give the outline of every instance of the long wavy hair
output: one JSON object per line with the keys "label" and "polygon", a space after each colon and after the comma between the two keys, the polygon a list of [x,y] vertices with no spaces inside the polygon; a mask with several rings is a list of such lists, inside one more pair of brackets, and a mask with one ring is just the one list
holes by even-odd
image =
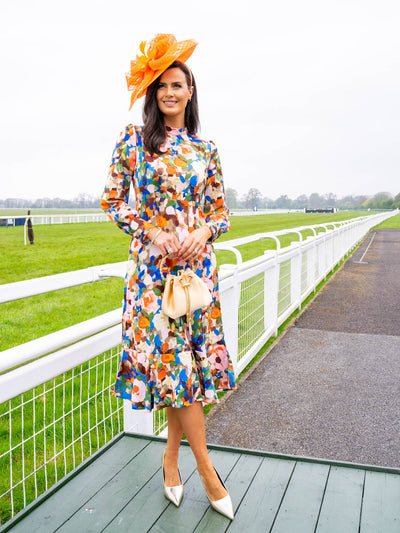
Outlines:
{"label": "long wavy hair", "polygon": [[[157,91],[161,75],[148,88],[145,99],[143,110],[143,119],[144,123],[143,136],[144,144],[147,151],[151,154],[161,154],[160,147],[165,140],[166,136],[166,127],[164,121],[163,115],[158,106],[157,97]],[[188,67],[183,62],[175,61],[167,70],[174,68],[178,68],[184,73],[188,87],[193,87],[193,93],[191,99],[187,104],[185,111],[185,126],[190,134],[196,134],[199,127],[199,115],[196,84],[195,80]]]}

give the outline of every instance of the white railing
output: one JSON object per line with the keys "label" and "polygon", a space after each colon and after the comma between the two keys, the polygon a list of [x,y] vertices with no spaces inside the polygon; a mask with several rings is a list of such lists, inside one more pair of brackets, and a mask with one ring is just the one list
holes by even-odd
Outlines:
{"label": "white railing", "polygon": [[110,220],[104,212],[98,212],[94,213],[81,213],[59,214],[22,215],[18,215],[0,216],[0,226],[15,226],[19,225],[24,226],[24,244],[27,245],[27,236],[28,220],[31,220],[32,226],[39,225],[47,225],[71,223],[105,222]]}
{"label": "white railing", "polygon": [[[99,211],[94,213],[79,213],[57,214],[53,214],[9,215],[4,215],[0,216],[0,221],[4,221],[4,223],[0,225],[6,225],[10,226],[23,225],[27,223],[27,219],[31,219],[33,225],[42,225],[46,224],[50,225],[55,224],[76,223],[97,222],[108,221],[109,219],[104,212]],[[22,221],[19,225],[18,221]]]}
{"label": "white railing", "polygon": [[[0,431],[6,437],[0,440],[0,495],[1,509],[5,509],[3,519],[7,519],[70,471],[102,445],[123,430],[158,434],[166,431],[165,409],[154,413],[132,410],[129,402],[112,399],[110,393],[118,366],[121,336],[121,310],[119,309],[0,353]],[[215,245],[216,250],[228,250],[236,253],[237,265],[221,265],[219,274],[221,302],[226,342],[238,377],[271,336],[275,336],[279,327],[342,259],[354,248],[373,226],[394,215],[397,211],[345,221],[260,234]],[[4,302],[70,286],[124,274],[123,264],[119,263],[0,286],[0,299]],[[277,250],[268,250],[260,257],[244,262],[236,247],[264,239],[274,239]],[[285,248],[280,247],[279,237],[291,233],[298,239]]]}

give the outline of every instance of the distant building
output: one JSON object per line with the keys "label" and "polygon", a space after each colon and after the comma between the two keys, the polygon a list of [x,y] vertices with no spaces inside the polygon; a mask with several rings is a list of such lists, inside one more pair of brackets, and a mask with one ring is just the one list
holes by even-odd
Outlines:
{"label": "distant building", "polygon": [[334,207],[328,208],[330,207],[326,208],[304,208],[304,213],[336,213],[338,210],[338,208]]}

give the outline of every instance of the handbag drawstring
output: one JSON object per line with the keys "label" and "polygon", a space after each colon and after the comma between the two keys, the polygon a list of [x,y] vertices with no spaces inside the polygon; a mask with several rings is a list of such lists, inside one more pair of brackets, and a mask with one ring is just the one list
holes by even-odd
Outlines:
{"label": "handbag drawstring", "polygon": [[190,336],[192,336],[192,330],[191,321],[192,323],[190,312],[190,295],[188,287],[190,286],[190,282],[187,278],[191,276],[185,275],[180,275],[179,277],[179,281],[181,284],[184,290],[186,298],[186,320],[189,330]]}

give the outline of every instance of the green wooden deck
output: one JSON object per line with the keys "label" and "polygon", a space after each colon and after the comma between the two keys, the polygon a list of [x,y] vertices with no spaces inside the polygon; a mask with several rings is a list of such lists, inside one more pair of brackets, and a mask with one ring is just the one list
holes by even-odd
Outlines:
{"label": "green wooden deck", "polygon": [[169,503],[163,495],[160,459],[166,439],[126,434],[118,438],[1,528],[0,531],[39,533],[54,532],[92,533],[107,532],[197,532],[248,532],[299,533],[307,532],[364,533],[385,533],[400,532],[400,470],[319,460],[209,445],[210,455],[231,495],[236,515],[232,522],[217,513],[210,507],[195,466],[195,462],[187,443],[182,443],[179,465],[185,488],[184,497],[179,509]]}

